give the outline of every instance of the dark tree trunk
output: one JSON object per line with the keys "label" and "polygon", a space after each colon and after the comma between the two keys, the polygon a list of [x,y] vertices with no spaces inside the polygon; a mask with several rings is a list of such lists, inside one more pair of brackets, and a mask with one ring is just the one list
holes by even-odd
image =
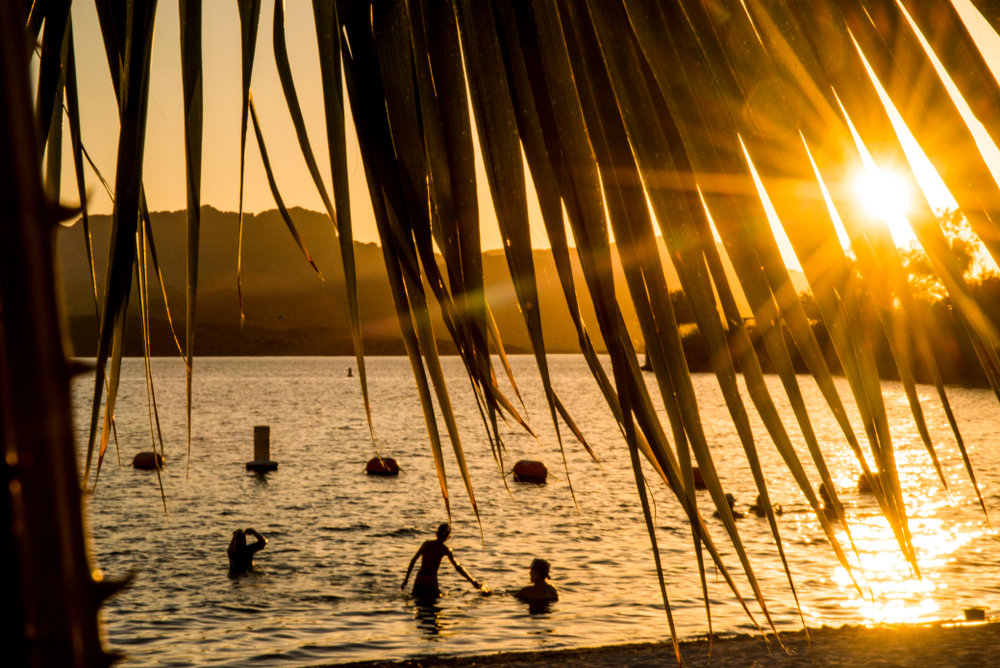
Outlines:
{"label": "dark tree trunk", "polygon": [[98,632],[97,609],[112,587],[95,579],[85,544],[79,482],[73,445],[69,383],[71,370],[64,353],[54,282],[52,240],[57,208],[46,201],[43,190],[28,76],[29,46],[26,42],[24,2],[0,2],[0,450],[0,482],[0,622],[0,644],[4,666],[71,667],[106,667],[114,658],[103,651]]}

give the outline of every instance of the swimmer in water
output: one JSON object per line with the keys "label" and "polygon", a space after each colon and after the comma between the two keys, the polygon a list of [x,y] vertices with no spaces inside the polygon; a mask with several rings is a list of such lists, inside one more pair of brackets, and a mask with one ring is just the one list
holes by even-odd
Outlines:
{"label": "swimmer in water", "polygon": [[532,584],[519,590],[514,596],[529,603],[536,603],[556,601],[560,598],[557,589],[546,581],[549,577],[550,563],[544,559],[536,558],[530,563],[530,580]]}
{"label": "swimmer in water", "polygon": [[838,520],[839,518],[831,496],[824,482],[819,485],[819,491],[822,502],[822,510],[828,519],[834,520]]}
{"label": "swimmer in water", "polygon": [[[749,508],[749,511],[754,513],[757,517],[766,517],[766,505],[762,503],[761,496],[762,495],[758,494],[754,505]],[[771,504],[775,515],[783,515],[783,510],[781,504]]]}
{"label": "swimmer in water", "polygon": [[[230,565],[229,572],[232,576],[253,569],[253,556],[267,545],[267,540],[253,528],[248,528],[244,531],[240,529],[235,530],[230,544],[227,550]],[[246,537],[249,533],[256,538],[255,543],[248,545]]]}
{"label": "swimmer in water", "polygon": [[[736,500],[733,494],[729,493],[726,493],[725,497],[729,506],[730,511],[734,519],[741,519],[745,517],[745,515],[735,509]],[[716,518],[721,518],[721,513],[717,510],[712,514]]]}
{"label": "swimmer in water", "polygon": [[418,557],[422,558],[420,568],[415,578],[412,594],[414,598],[426,600],[437,598],[440,594],[438,583],[438,572],[442,559],[446,556],[458,572],[474,586],[485,594],[491,593],[489,588],[483,583],[477,582],[455,559],[451,550],[444,544],[451,532],[449,524],[441,524],[437,530],[437,538],[424,542],[410,561],[407,571],[400,589],[404,590],[414,565]]}

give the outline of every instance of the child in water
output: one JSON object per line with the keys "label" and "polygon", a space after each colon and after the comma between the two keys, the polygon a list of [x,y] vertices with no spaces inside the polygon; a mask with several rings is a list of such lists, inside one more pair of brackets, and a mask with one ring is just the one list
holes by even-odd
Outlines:
{"label": "child in water", "polygon": [[450,548],[444,544],[450,535],[450,526],[446,523],[440,525],[437,530],[437,539],[424,542],[410,561],[405,577],[400,589],[404,590],[413,567],[418,557],[422,557],[421,565],[415,578],[412,595],[416,599],[434,599],[441,595],[438,585],[438,570],[442,559],[446,556],[458,572],[474,586],[485,594],[491,593],[487,586],[478,582],[456,561]]}
{"label": "child in water", "polygon": [[552,601],[558,600],[559,594],[555,587],[546,581],[549,577],[550,566],[549,562],[543,559],[537,558],[530,563],[530,580],[532,584],[518,591],[514,596],[529,603]]}

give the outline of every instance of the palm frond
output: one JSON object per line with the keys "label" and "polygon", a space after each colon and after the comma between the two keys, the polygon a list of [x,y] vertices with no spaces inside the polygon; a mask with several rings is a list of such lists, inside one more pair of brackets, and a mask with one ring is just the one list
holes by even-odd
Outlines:
{"label": "palm frond", "polygon": [[[897,373],[931,466],[949,488],[916,385],[922,369],[932,380],[982,509],[987,510],[932,347],[937,324],[921,314],[887,224],[863,211],[846,187],[870,163],[894,168],[915,196],[906,216],[1000,400],[1000,322],[968,278],[909,161],[910,141],[892,125],[897,112],[942,179],[991,257],[1000,260],[1000,190],[964,116],[966,104],[994,143],[1000,142],[1000,86],[953,4],[944,0],[716,0],[389,0],[313,0],[332,191],[323,181],[300,104],[287,51],[284,0],[275,0],[272,38],[278,77],[303,159],[338,237],[354,351],[371,438],[379,454],[365,362],[347,159],[346,87],[402,340],[414,374],[445,508],[451,514],[439,413],[473,510],[480,517],[456,415],[430,314],[438,311],[464,367],[493,457],[503,476],[505,447],[498,419],[536,435],[486,298],[476,156],[478,146],[506,261],[569,481],[560,419],[598,462],[554,387],[543,327],[529,207],[531,177],[561,290],[583,356],[628,449],[678,661],[680,656],[644,470],[648,466],[669,486],[689,521],[710,628],[706,551],[747,614],[754,619],[701,516],[693,479],[696,464],[760,610],[773,630],[776,626],[725,497],[725,471],[706,433],[668,283],[677,273],[764,508],[771,508],[761,450],[770,440],[859,591],[862,587],[812,483],[821,480],[852,549],[858,554],[834,481],[829,448],[817,435],[793,361],[796,349],[862,470],[912,572],[920,575],[880,373]],[[155,2],[95,0],[119,116],[118,142],[111,237],[101,305],[91,247],[78,86],[69,2],[38,2],[0,9],[27,41],[3,40],[4,75],[25,76],[32,51],[39,54],[34,108],[24,81],[4,103],[3,141],[33,173],[24,220],[43,221],[41,168],[50,201],[62,192],[63,98],[100,330],[84,479],[88,486],[96,448],[98,474],[112,435],[133,273],[137,273],[152,434],[159,424],[149,358],[149,270],[155,270],[166,300],[142,184]],[[186,345],[174,336],[187,368],[187,434],[189,462],[202,191],[204,104],[201,0],[179,1],[187,204]],[[296,244],[322,278],[281,196],[251,92],[261,1],[239,0],[242,80],[237,284],[241,325],[246,132],[252,121],[269,188]],[[830,345],[825,351],[793,285],[771,225],[781,225],[809,283]],[[669,430],[642,376],[620,299],[631,301]],[[12,292],[9,268],[0,262],[3,337],[30,347],[10,315],[23,304]],[[793,596],[799,596],[773,511],[767,520]],[[774,369],[795,418],[782,419],[764,369]],[[1000,30],[995,3],[972,0],[989,25]],[[498,385],[494,351],[515,394],[509,399]],[[594,306],[596,333],[588,331],[581,306]],[[845,400],[857,405],[862,435],[850,421]],[[833,372],[846,376],[849,397],[841,398]],[[753,434],[751,410],[760,417],[767,438]],[[744,296],[762,343],[741,311]],[[609,370],[596,353],[602,343],[609,352]],[[582,270],[582,293],[578,295],[574,261]],[[801,434],[809,457],[795,450]]]}

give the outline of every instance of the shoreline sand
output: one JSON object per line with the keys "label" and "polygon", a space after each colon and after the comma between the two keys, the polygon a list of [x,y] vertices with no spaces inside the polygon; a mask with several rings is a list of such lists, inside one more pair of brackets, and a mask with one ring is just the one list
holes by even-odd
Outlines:
{"label": "shoreline sand", "polygon": [[[977,668],[1000,665],[1000,618],[973,623],[950,620],[918,625],[820,627],[810,630],[811,648],[803,631],[781,633],[784,651],[770,634],[767,641],[760,635],[741,635],[714,640],[710,657],[707,639],[680,642],[681,657],[688,668],[761,668],[819,667],[842,668]],[[672,646],[668,641],[661,643],[628,644],[590,648],[502,653],[474,656],[433,656],[397,661],[372,661],[337,664],[335,668],[464,668],[472,666],[538,668],[608,668],[622,666],[629,668],[651,668],[678,664]],[[328,668],[336,664],[324,664]]]}

